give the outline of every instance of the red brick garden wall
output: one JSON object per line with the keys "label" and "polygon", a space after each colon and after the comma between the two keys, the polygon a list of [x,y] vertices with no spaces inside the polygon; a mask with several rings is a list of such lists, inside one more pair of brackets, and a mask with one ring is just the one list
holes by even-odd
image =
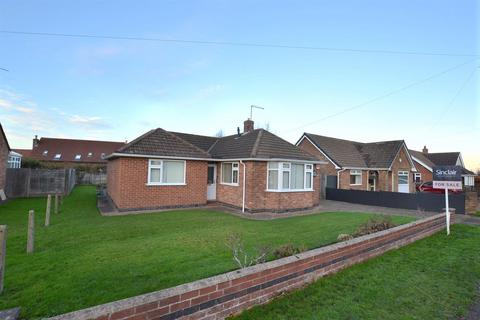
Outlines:
{"label": "red brick garden wall", "polygon": [[417,240],[424,238],[437,232],[445,227],[444,215],[438,215],[420,220],[384,231],[302,253],[297,255],[262,264],[163,290],[86,309],[55,317],[50,320],[84,320],[88,319],[117,320],[187,319],[222,319],[230,315],[238,313],[255,305],[266,303],[279,294],[296,289],[314,281],[319,278],[355,264],[382,254],[387,251],[404,246]]}
{"label": "red brick garden wall", "polygon": [[144,158],[131,158],[125,157],[109,161],[108,167],[107,192],[116,205],[121,210],[129,210],[156,209],[189,206],[204,205],[207,201],[206,197],[207,193],[207,161],[186,161],[186,184],[173,186],[147,185],[148,169],[148,159]]}

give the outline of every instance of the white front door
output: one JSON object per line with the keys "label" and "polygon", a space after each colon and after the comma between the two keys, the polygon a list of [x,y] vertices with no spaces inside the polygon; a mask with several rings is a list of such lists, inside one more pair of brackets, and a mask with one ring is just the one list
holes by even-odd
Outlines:
{"label": "white front door", "polygon": [[409,172],[407,171],[399,171],[398,174],[398,192],[407,193],[409,193]]}
{"label": "white front door", "polygon": [[207,200],[216,200],[216,165],[214,164],[210,164],[208,165],[207,184]]}

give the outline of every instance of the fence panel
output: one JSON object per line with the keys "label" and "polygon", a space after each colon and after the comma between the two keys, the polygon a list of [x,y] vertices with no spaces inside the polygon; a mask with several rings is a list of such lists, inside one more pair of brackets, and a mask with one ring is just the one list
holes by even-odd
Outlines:
{"label": "fence panel", "polygon": [[6,186],[5,190],[7,197],[12,198],[19,197],[40,196],[48,194],[57,193],[68,195],[75,185],[75,169],[44,169],[16,168],[9,168],[7,171]]}
{"label": "fence panel", "polygon": [[[441,194],[437,194],[421,192],[417,193],[380,192],[353,190],[349,190],[330,188],[326,188],[326,199],[331,200],[368,205],[415,210],[422,210],[440,212],[445,208],[445,196]],[[451,194],[449,198],[450,207],[455,208],[457,213],[465,213],[465,194]]]}
{"label": "fence panel", "polygon": [[78,184],[90,184],[97,185],[106,184],[107,178],[107,174],[105,173],[91,173],[87,172],[77,171],[76,175],[77,183]]}

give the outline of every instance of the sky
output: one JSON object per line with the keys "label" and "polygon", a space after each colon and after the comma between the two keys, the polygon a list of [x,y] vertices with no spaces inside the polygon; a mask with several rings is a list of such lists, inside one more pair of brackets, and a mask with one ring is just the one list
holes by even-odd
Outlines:
{"label": "sky", "polygon": [[[480,130],[479,75],[480,71],[479,6],[476,0],[366,1],[232,1],[41,1],[1,0],[0,5],[0,69],[0,87],[0,121],[13,148],[31,148],[33,136],[128,141],[153,128],[215,136],[220,131],[232,135],[250,114],[250,104],[264,107],[253,111],[253,119],[257,127],[263,127],[293,143],[305,132],[364,142],[404,139],[410,149],[421,150],[425,144],[431,152],[461,151],[467,167],[473,170],[480,169]],[[106,38],[12,34],[5,31],[216,42],[253,45],[227,45],[184,42],[142,41]]]}

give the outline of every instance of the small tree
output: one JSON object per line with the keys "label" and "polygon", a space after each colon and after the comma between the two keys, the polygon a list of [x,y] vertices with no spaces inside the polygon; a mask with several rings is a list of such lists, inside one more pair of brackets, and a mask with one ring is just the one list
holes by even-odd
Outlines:
{"label": "small tree", "polygon": [[29,168],[36,169],[41,167],[41,165],[39,161],[35,159],[27,157],[23,157],[22,160],[21,167],[24,168]]}

